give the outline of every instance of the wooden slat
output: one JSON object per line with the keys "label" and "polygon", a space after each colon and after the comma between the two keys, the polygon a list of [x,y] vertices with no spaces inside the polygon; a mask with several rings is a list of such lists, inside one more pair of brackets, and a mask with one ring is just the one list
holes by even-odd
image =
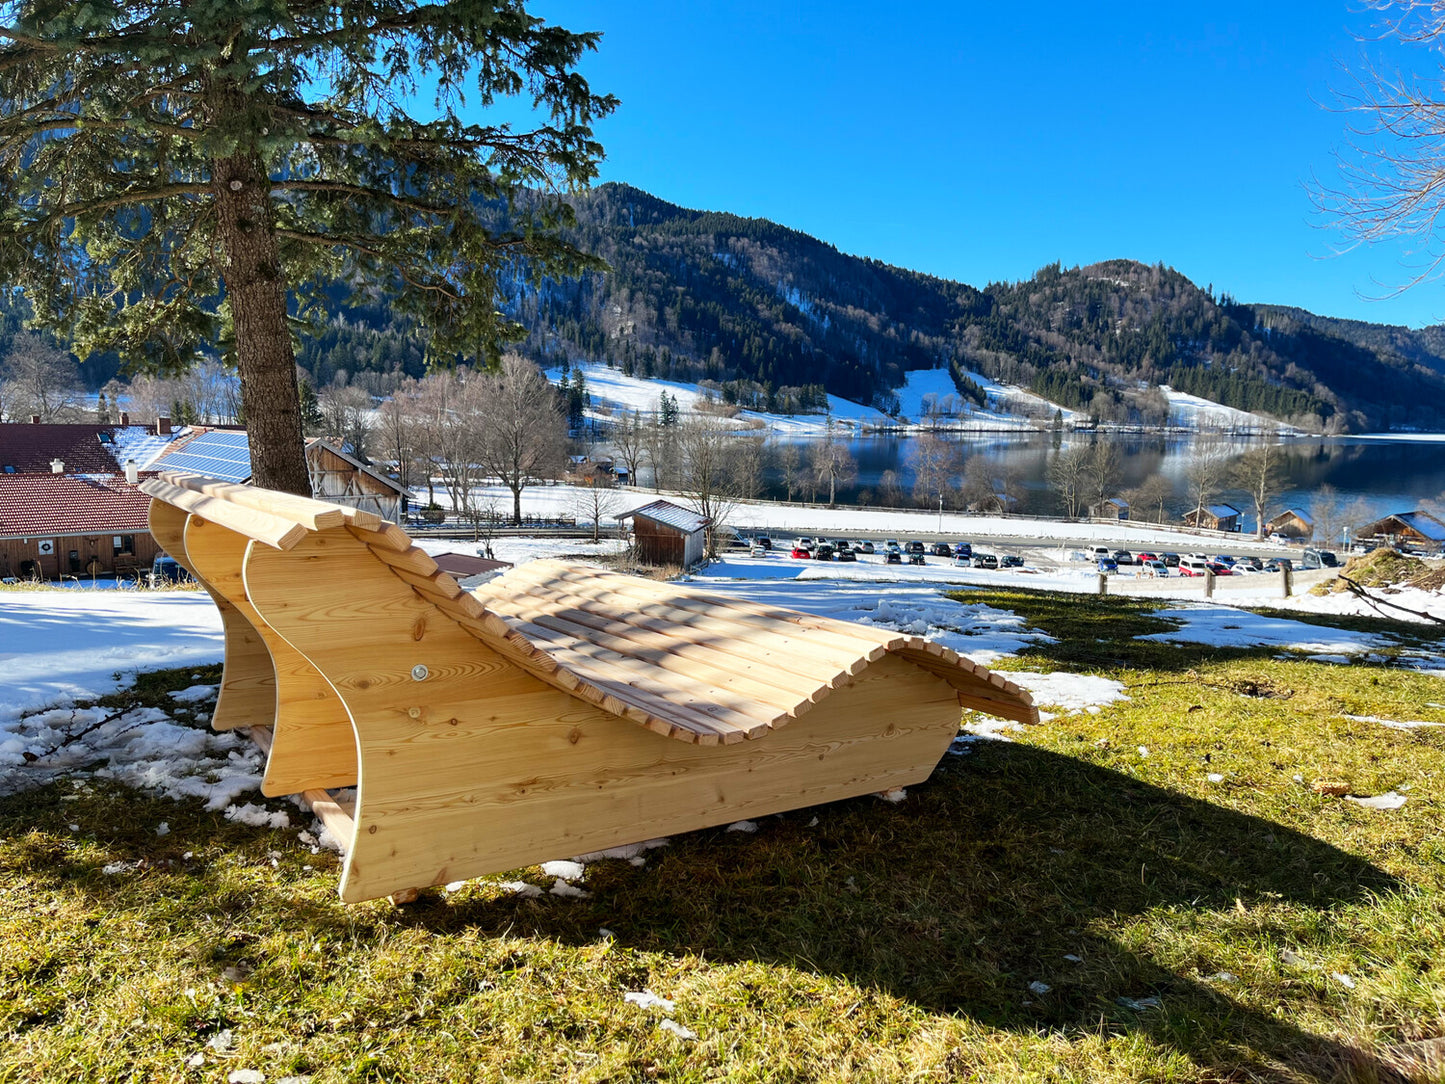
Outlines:
{"label": "wooden slat", "polygon": [[791,716],[803,713],[829,690],[815,682],[800,679],[775,666],[754,671],[744,651],[733,655],[690,641],[674,630],[671,634],[653,631],[617,617],[608,617],[579,607],[555,600],[529,593],[512,601],[519,613],[537,621],[536,614],[547,614],[571,623],[577,630],[577,634],[627,655],[687,674],[695,674],[716,685],[748,693],[767,703],[776,704]]}
{"label": "wooden slat", "polygon": [[342,525],[346,520],[345,510],[339,506],[296,495],[184,472],[164,471],[159,475],[162,480],[178,487],[301,524],[311,530],[321,530]]}
{"label": "wooden slat", "polygon": [[368,529],[350,521],[346,524],[348,531],[359,540],[365,543],[374,550],[379,548],[399,552],[410,549],[413,544],[409,535],[397,525],[383,520],[375,529]]}
{"label": "wooden slat", "polygon": [[209,496],[154,478],[143,482],[138,488],[152,497],[280,550],[290,550],[310,533],[307,527],[299,523],[240,505],[224,499]]}
{"label": "wooden slat", "polygon": [[[570,633],[524,621],[517,626],[534,640],[548,641],[552,650],[560,654],[562,665],[569,665],[585,679],[592,679],[596,684],[613,683],[651,694],[673,709],[681,721],[702,726],[718,734],[725,743],[764,733],[782,713],[770,713],[765,706],[750,704],[740,707],[698,696],[700,690],[733,699],[737,694],[681,681],[667,672],[585,641],[577,642]],[[675,693],[682,700],[654,691],[659,687]]]}
{"label": "wooden slat", "polygon": [[375,557],[394,569],[401,569],[422,577],[428,577],[437,572],[438,568],[434,560],[427,554],[418,548],[413,547],[400,551],[377,545],[373,545],[369,547]]}
{"label": "wooden slat", "polygon": [[[800,638],[779,632],[768,637],[766,646],[758,642],[754,627],[716,619],[710,615],[698,615],[685,625],[652,616],[645,610],[635,608],[628,599],[600,589],[587,594],[574,593],[565,586],[550,582],[530,586],[526,596],[571,603],[600,617],[626,622],[629,626],[664,636],[675,642],[679,651],[697,648],[717,657],[706,660],[718,664],[742,666],[764,680],[792,689],[799,683],[788,678],[803,679],[810,689],[809,699],[819,699],[814,693],[821,688],[834,689],[847,685],[851,679],[849,667],[859,660],[854,652],[839,660],[815,659],[810,645]],[[502,593],[492,596],[492,603],[500,612],[506,612],[520,596],[503,588]],[[683,637],[681,630],[701,638],[701,642]]]}
{"label": "wooden slat", "polygon": [[[754,715],[776,725],[811,708],[809,696],[817,687],[809,685],[806,691],[795,688],[786,690],[752,680],[739,673],[720,670],[710,664],[681,656],[673,650],[680,645],[647,646],[634,639],[608,631],[607,623],[573,609],[559,613],[539,605],[523,611],[519,616],[531,623],[591,644],[612,654],[678,676],[664,679],[659,683],[704,699],[722,703],[725,696],[740,698],[750,705],[745,714]],[[653,680],[662,676],[653,672]]]}
{"label": "wooden slat", "polygon": [[394,566],[390,571],[425,596],[449,600],[457,598],[463,591],[452,576],[446,573],[438,571],[430,575],[419,575]]}
{"label": "wooden slat", "polygon": [[[354,806],[340,803],[328,790],[318,788],[303,791],[298,796],[302,803],[314,813],[331,834],[347,852],[351,849],[355,833]],[[268,757],[273,743],[273,736],[270,727],[254,726],[247,730],[253,741]]]}

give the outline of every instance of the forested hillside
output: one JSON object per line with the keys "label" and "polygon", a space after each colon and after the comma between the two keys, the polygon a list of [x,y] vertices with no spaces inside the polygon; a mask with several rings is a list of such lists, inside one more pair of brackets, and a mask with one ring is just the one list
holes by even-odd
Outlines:
{"label": "forested hillside", "polygon": [[[895,390],[911,369],[946,367],[964,397],[982,398],[967,371],[1031,389],[1055,402],[1111,422],[1149,424],[1168,420],[1160,384],[1321,432],[1395,428],[1445,429],[1445,328],[1407,329],[1316,316],[1302,310],[1213,296],[1170,268],[1117,260],[1069,270],[1053,264],[1026,281],[978,288],[844,254],[822,241],[768,221],[680,208],[626,185],[606,184],[578,197],[574,239],[609,262],[612,271],[535,287],[519,275],[508,283],[504,308],[526,333],[517,348],[541,361],[601,359],[637,375],[712,383],[726,400],[782,411],[817,409],[826,391],[892,411]],[[298,359],[317,387],[348,383],[385,395],[404,375],[420,376],[428,361],[426,335],[394,314],[384,294],[346,301],[338,287],[333,313],[319,332],[298,336]],[[91,360],[83,372],[97,387],[115,371],[115,358]],[[0,352],[7,315],[0,311]]]}

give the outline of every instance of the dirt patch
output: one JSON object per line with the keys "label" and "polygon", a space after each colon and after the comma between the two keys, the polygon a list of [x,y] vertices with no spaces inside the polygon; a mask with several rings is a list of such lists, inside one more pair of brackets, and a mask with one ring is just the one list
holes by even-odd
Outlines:
{"label": "dirt patch", "polygon": [[1313,594],[1322,595],[1345,592],[1349,589],[1342,579],[1347,578],[1363,586],[1387,591],[1410,587],[1426,590],[1438,590],[1445,585],[1445,567],[1381,548],[1364,555],[1351,558],[1341,570],[1339,577],[1323,582],[1311,590]]}

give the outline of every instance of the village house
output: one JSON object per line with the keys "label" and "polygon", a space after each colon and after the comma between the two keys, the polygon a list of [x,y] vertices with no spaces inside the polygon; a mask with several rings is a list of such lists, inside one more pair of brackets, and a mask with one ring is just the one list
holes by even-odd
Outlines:
{"label": "village house", "polygon": [[1241,530],[1240,518],[1242,514],[1240,510],[1228,504],[1220,504],[1207,505],[1203,509],[1191,510],[1182,517],[1189,526],[1225,532],[1237,532]]}
{"label": "village house", "polygon": [[[400,522],[406,510],[407,490],[403,486],[362,462],[338,443],[318,438],[307,438],[305,452],[313,497],[375,513],[392,522]],[[174,470],[200,474],[226,481],[249,483],[252,473],[248,436],[244,429],[195,427],[177,439],[149,466],[153,471]]]}
{"label": "village house", "polygon": [[1423,510],[1392,514],[1359,529],[1355,537],[1363,539],[1373,539],[1387,545],[1433,553],[1441,552],[1445,547],[1445,522]]}
{"label": "village house", "polygon": [[1290,509],[1279,514],[1269,521],[1266,527],[1266,533],[1292,539],[1310,539],[1314,532],[1313,519],[1305,512],[1295,509]]}
{"label": "village house", "polygon": [[706,530],[712,520],[664,500],[657,500],[647,505],[614,517],[620,521],[632,519],[635,552],[639,561],[654,566],[677,566],[687,569],[702,559],[706,549]]}

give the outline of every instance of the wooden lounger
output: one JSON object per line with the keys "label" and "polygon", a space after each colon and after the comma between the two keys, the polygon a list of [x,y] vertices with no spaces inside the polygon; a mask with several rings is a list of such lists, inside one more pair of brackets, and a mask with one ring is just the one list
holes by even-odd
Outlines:
{"label": "wooden lounger", "polygon": [[[930,641],[556,561],[533,562],[466,593],[397,527],[371,514],[281,493],[189,475],[167,474],[144,484],[155,539],[207,588],[222,614],[226,645],[224,675],[213,724],[218,729],[247,727],[270,747],[262,791],[269,795],[303,793],[347,848],[341,898],[358,901],[671,834],[918,783],[927,778],[959,729],[960,705],[1024,722],[1037,719],[1027,692]],[[326,789],[357,786],[354,809],[340,808]]]}

